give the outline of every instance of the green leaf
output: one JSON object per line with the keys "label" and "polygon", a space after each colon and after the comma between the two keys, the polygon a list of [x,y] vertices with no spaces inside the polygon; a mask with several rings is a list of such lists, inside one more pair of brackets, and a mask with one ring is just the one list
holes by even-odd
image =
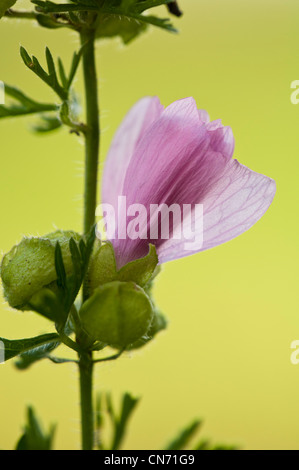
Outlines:
{"label": "green leaf", "polygon": [[58,59],[58,66],[60,77],[62,83],[64,88],[67,88],[68,84],[68,78],[67,80],[65,69],[62,61],[60,57]]}
{"label": "green leaf", "polygon": [[55,267],[57,275],[57,283],[58,287],[65,291],[66,287],[66,273],[63,260],[61,247],[59,241],[56,242],[55,251]]}
{"label": "green leaf", "polygon": [[77,71],[78,67],[79,66],[83,51],[84,51],[85,45],[84,45],[80,48],[79,52],[74,52],[71,66],[66,88],[69,89],[70,89]]}
{"label": "green leaf", "polygon": [[50,50],[46,47],[46,58],[48,69],[48,73],[43,69],[38,60],[35,56],[30,57],[30,56],[24,47],[20,46],[20,52],[21,56],[25,65],[31,70],[42,80],[50,87],[54,90],[57,95],[64,101],[68,99],[68,91],[63,88],[58,82],[54,61]]}
{"label": "green leaf", "polygon": [[26,95],[20,90],[14,87],[5,84],[5,95],[9,96],[18,102],[20,104],[2,105],[0,107],[0,118],[13,117],[52,111],[57,111],[58,109],[57,105],[55,104],[40,103],[30,98]]}
{"label": "green leaf", "polygon": [[16,361],[15,366],[20,370],[24,370],[28,368],[36,362],[41,360],[47,358],[50,353],[58,347],[61,343],[57,340],[45,344],[24,353],[20,355],[18,360]]}
{"label": "green leaf", "polygon": [[175,439],[168,444],[165,448],[165,450],[181,450],[185,448],[198,430],[202,423],[198,420],[193,421],[188,427],[182,430]]}
{"label": "green leaf", "polygon": [[4,16],[5,12],[15,4],[17,0],[1,0],[0,9],[0,18]]}
{"label": "green leaf", "polygon": [[132,397],[129,393],[125,393],[122,400],[122,404],[121,413],[119,418],[113,417],[112,413],[110,414],[113,420],[114,428],[114,434],[111,447],[111,450],[118,450],[121,446],[126,433],[127,428],[129,420],[140,399]]}
{"label": "green leaf", "polygon": [[17,444],[16,450],[50,450],[52,449],[55,430],[54,426],[51,427],[49,432],[47,433],[44,432],[40,423],[32,407],[28,407],[27,414],[27,422],[25,427],[24,432]]}
{"label": "green leaf", "polygon": [[224,445],[220,444],[212,445],[209,440],[205,439],[203,439],[198,442],[198,443],[194,448],[193,450],[198,450],[205,451],[210,450],[208,451],[215,450],[238,450],[238,447],[231,445]]}
{"label": "green leaf", "polygon": [[70,27],[70,25],[66,23],[60,23],[57,21],[52,17],[48,15],[41,14],[37,14],[36,16],[36,20],[37,20],[40,26],[50,29],[56,29],[64,27]]}
{"label": "green leaf", "polygon": [[54,131],[62,127],[62,125],[61,120],[56,117],[53,117],[45,115],[40,115],[40,122],[36,124],[32,127],[34,132],[41,134],[43,134]]}
{"label": "green leaf", "polygon": [[125,44],[145,30],[148,24],[153,25],[171,32],[176,32],[176,30],[170,22],[169,18],[161,18],[151,15],[143,14],[145,11],[157,6],[172,3],[168,0],[156,0],[148,1],[132,0],[110,1],[95,2],[91,0],[84,0],[76,1],[76,4],[67,3],[65,4],[58,4],[48,1],[32,0],[37,6],[38,11],[45,13],[55,13],[81,11],[95,11],[99,13],[97,24],[97,37],[102,38],[107,37],[120,36]]}
{"label": "green leaf", "polygon": [[143,22],[141,22],[117,15],[100,15],[98,23],[98,26],[96,35],[98,39],[105,38],[110,38],[118,36],[121,38],[124,44],[128,44],[130,42],[142,33],[146,31],[147,25]]}
{"label": "green leaf", "polygon": [[42,335],[35,337],[26,339],[14,340],[9,340],[4,338],[0,338],[0,340],[4,345],[5,361],[6,361],[26,352],[33,350],[41,346],[51,343],[59,341],[59,336],[55,333],[51,333],[53,334],[48,334]]}

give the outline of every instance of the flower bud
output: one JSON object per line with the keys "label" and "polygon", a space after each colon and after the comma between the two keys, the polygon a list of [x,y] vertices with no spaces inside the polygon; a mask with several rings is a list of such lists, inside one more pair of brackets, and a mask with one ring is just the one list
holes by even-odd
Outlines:
{"label": "flower bud", "polygon": [[145,294],[144,290],[132,282],[126,282],[115,281],[105,284],[95,290],[94,294],[82,305],[80,312],[80,316],[83,328],[92,339],[120,348],[126,347],[139,339],[146,334],[150,327],[153,317],[153,309],[149,297]]}
{"label": "flower bud", "polygon": [[8,253],[3,258],[1,266],[1,275],[4,291],[4,295],[10,306],[22,310],[28,309],[27,305],[32,296],[45,287],[51,287],[51,285],[57,278],[55,266],[55,250],[56,242],[60,242],[65,269],[67,275],[71,273],[73,268],[71,256],[69,248],[69,241],[71,237],[79,242],[81,236],[75,232],[59,230],[39,238],[35,237],[29,238],[25,238]]}

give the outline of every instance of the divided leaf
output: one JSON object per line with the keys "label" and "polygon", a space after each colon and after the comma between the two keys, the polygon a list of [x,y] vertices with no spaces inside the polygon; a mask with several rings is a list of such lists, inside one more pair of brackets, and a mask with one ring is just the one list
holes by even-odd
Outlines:
{"label": "divided leaf", "polygon": [[[124,43],[128,43],[146,29],[149,24],[166,30],[170,32],[177,32],[173,26],[168,18],[162,18],[144,13],[152,8],[163,5],[169,6],[176,2],[169,0],[121,0],[113,1],[102,0],[98,1],[92,0],[72,0],[73,3],[57,4],[50,1],[32,0],[37,7],[37,11],[44,13],[66,13],[86,11],[93,11],[98,13],[97,24],[97,38],[104,38],[116,36],[120,36]],[[168,11],[174,13],[173,5]]]}

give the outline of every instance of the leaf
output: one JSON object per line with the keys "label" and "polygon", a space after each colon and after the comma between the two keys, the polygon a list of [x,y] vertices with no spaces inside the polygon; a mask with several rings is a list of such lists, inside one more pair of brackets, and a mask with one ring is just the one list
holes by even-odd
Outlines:
{"label": "leaf", "polygon": [[179,433],[177,437],[166,446],[165,450],[180,450],[184,449],[195,434],[198,430],[201,424],[203,424],[198,420],[193,421],[188,427],[184,429]]}
{"label": "leaf", "polygon": [[59,324],[59,328],[64,327],[71,308],[78,294],[84,278],[85,270],[85,260],[82,255],[82,251],[80,249],[80,242],[82,247],[81,238],[78,245],[73,237],[70,237],[69,242],[69,249],[71,256],[72,265],[73,269],[71,274],[67,275],[66,272],[62,255],[62,251],[59,243],[57,240],[55,251],[55,265],[57,276],[57,286],[59,290],[58,294],[63,310],[64,314],[60,316]]}
{"label": "leaf", "polygon": [[52,88],[54,89],[57,87],[59,87],[59,85],[56,72],[56,68],[54,62],[53,57],[48,47],[46,47],[46,57],[48,69],[49,79],[50,83],[52,83]]}
{"label": "leaf", "polygon": [[17,0],[1,0],[0,9],[0,18],[4,16],[5,12],[15,4]]}
{"label": "leaf", "polygon": [[80,48],[79,52],[74,52],[72,62],[68,80],[66,88],[69,90],[72,84],[80,62],[82,56],[83,50],[84,52],[85,45],[84,45]]}
{"label": "leaf", "polygon": [[20,370],[24,370],[26,369],[36,362],[48,357],[49,353],[56,349],[61,343],[58,341],[53,341],[43,345],[26,352],[20,355],[18,360],[16,361],[15,366]]}
{"label": "leaf", "polygon": [[130,42],[147,29],[147,25],[145,23],[130,19],[119,16],[111,15],[100,15],[96,36],[100,39],[103,38],[110,38],[120,36],[124,44],[128,44]]}
{"label": "leaf", "polygon": [[16,450],[50,450],[52,449],[55,430],[54,426],[51,427],[49,432],[47,433],[44,432],[40,423],[32,407],[28,407],[27,412],[27,422],[23,434],[17,443]]}
{"label": "leaf", "polygon": [[67,23],[60,23],[52,17],[48,15],[41,14],[37,14],[36,17],[36,19],[40,26],[50,29],[56,29],[64,27],[69,27],[71,26]]}
{"label": "leaf", "polygon": [[120,448],[126,433],[127,428],[129,420],[133,412],[139,401],[139,399],[132,397],[129,393],[125,393],[123,397],[121,413],[119,418],[114,417],[114,434],[112,443],[111,450],[117,450]]}
{"label": "leaf", "polygon": [[56,104],[40,103],[30,98],[26,95],[20,90],[14,87],[5,84],[5,92],[6,96],[9,96],[18,102],[20,104],[2,105],[0,107],[0,118],[13,117],[21,116],[31,114],[53,111],[57,111],[58,108]]}
{"label": "leaf", "polygon": [[68,79],[67,79],[63,63],[60,57],[58,59],[58,65],[60,77],[62,83],[64,88],[67,88],[68,83]]}
{"label": "leaf", "polygon": [[48,334],[42,335],[35,337],[26,339],[14,340],[9,340],[4,338],[0,338],[0,340],[4,345],[5,361],[13,358],[21,354],[46,344],[53,343],[53,341],[59,341],[59,337],[57,333]]}
{"label": "leaf", "polygon": [[102,440],[102,433],[104,421],[103,416],[103,398],[104,398],[102,393],[97,393],[96,399],[95,412],[95,421],[96,441],[96,445],[99,450],[103,450],[104,446]]}
{"label": "leaf", "polygon": [[68,99],[68,91],[63,88],[58,82],[54,61],[50,50],[46,47],[46,58],[48,69],[48,73],[43,69],[38,60],[35,56],[31,57],[23,46],[20,46],[20,52],[21,56],[25,65],[31,70],[42,80],[50,87],[54,90],[57,95],[64,101]]}
{"label": "leaf", "polygon": [[53,117],[45,115],[41,115],[40,118],[40,123],[36,124],[32,127],[34,132],[41,134],[43,134],[54,131],[62,127],[62,125],[61,121],[57,117]]}
{"label": "leaf", "polygon": [[127,43],[143,31],[145,30],[147,23],[172,32],[176,32],[176,29],[173,27],[168,18],[159,18],[155,16],[143,14],[148,9],[164,4],[166,5],[171,2],[168,0],[158,0],[144,1],[134,0],[108,1],[105,0],[100,3],[96,3],[92,1],[76,1],[76,4],[67,3],[65,4],[56,4],[50,1],[32,0],[35,5],[37,5],[37,10],[46,13],[55,13],[81,11],[94,11],[99,12],[97,37],[110,37],[118,35],[122,37],[123,41]]}
{"label": "leaf", "polygon": [[57,240],[55,250],[55,267],[57,275],[57,283],[58,287],[65,291],[66,287],[66,274],[63,260],[61,247],[59,242]]}

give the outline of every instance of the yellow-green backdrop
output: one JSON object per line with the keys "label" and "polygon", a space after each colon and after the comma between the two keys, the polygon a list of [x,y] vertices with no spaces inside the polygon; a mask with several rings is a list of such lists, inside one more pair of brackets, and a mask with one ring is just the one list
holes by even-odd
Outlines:
{"label": "yellow-green backdrop", "polygon": [[[118,40],[99,43],[97,52],[102,126],[101,167],[114,132],[126,112],[134,102],[144,95],[158,95],[164,105],[182,97],[193,96],[200,107],[208,110],[212,119],[220,118],[233,129],[236,142],[235,157],[244,164],[275,179],[277,183],[276,197],[269,211],[252,229],[231,242],[200,254],[167,264],[156,285],[155,298],[169,319],[169,329],[144,349],[124,357],[116,363],[96,367],[95,389],[112,391],[116,401],[125,390],[143,398],[132,420],[125,447],[129,449],[158,449],[194,417],[203,418],[202,436],[220,442],[237,444],[246,449],[299,449],[299,367],[290,363],[291,342],[299,338],[298,281],[299,258],[298,239],[299,107],[290,102],[291,82],[299,78],[299,5],[297,0],[181,0],[184,17],[174,21],[181,32],[176,35],[153,29],[128,47],[122,46]],[[49,233],[54,227],[81,230],[82,209],[83,144],[66,130],[43,137],[37,137],[29,130],[36,118],[0,121],[1,162],[0,181],[1,218],[0,249],[5,252],[24,235]],[[32,403],[45,424],[58,423],[55,445],[57,449],[76,449],[80,446],[77,371],[75,365],[57,365],[44,361],[34,366],[27,372],[18,372],[12,363],[0,366],[0,449],[13,448],[24,421],[25,406]],[[69,64],[72,51],[79,46],[74,33],[34,28],[30,22],[2,20],[0,26],[0,79],[21,88],[36,99],[52,100],[56,97],[23,65],[18,52],[20,43],[39,58],[43,57],[45,45]],[[52,331],[51,324],[33,313],[20,313],[10,310],[3,300],[1,304],[0,336],[13,339]],[[82,92],[81,73],[76,82],[77,92]],[[18,5],[29,6],[29,1],[20,1]]]}

